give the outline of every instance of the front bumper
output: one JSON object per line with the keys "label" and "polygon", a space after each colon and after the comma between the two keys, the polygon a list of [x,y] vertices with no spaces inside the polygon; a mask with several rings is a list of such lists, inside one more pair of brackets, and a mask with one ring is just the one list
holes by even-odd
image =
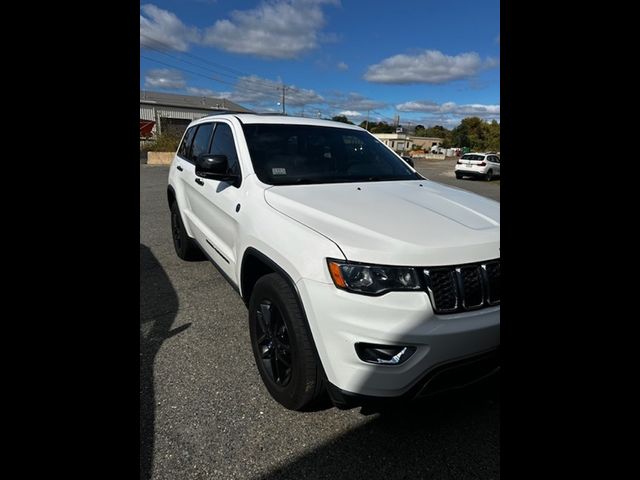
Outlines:
{"label": "front bumper", "polygon": [[[328,380],[335,388],[346,394],[354,394],[375,397],[397,397],[405,395],[438,366],[493,350],[500,345],[500,307],[496,306],[468,312],[446,315],[434,315],[428,295],[424,292],[391,292],[378,297],[359,295],[340,290],[333,285],[302,278],[297,284],[317,350]],[[356,355],[355,344],[359,342],[386,345],[415,346],[417,351],[405,362],[398,365],[381,365],[366,363]]]}
{"label": "front bumper", "polygon": [[344,391],[329,383],[328,388],[329,396],[336,407],[343,409],[347,409],[359,406],[367,407],[388,406],[390,401],[406,401],[435,395],[448,391],[463,388],[489,377],[499,372],[500,368],[500,348],[481,354],[471,356],[467,358],[431,367],[415,385],[402,395],[390,398],[386,397],[373,397]]}

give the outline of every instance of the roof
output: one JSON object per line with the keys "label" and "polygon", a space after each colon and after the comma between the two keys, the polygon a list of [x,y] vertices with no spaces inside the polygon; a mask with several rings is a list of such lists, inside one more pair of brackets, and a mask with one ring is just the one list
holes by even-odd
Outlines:
{"label": "roof", "polygon": [[[302,125],[332,127],[344,128],[365,131],[361,127],[354,125],[328,120],[317,119],[308,117],[289,116],[280,114],[252,114],[254,113],[220,114],[216,113],[215,118],[235,117],[245,124],[277,124]],[[209,117],[202,117],[193,123],[201,123]]]}
{"label": "roof", "polygon": [[236,103],[224,98],[210,97],[168,93],[164,92],[153,92],[144,90],[140,90],[140,103],[154,105],[196,109],[201,110],[228,110],[246,112],[252,112],[252,111]]}

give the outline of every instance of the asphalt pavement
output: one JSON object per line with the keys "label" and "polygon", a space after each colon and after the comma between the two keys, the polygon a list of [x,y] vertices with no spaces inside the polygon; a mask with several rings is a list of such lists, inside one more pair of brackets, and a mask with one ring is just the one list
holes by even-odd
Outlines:
{"label": "asphalt pavement", "polygon": [[[390,479],[496,479],[500,478],[499,457],[500,402],[498,378],[459,392],[413,403],[405,407],[386,412],[367,412],[358,408],[344,411],[332,407],[304,413],[288,411],[272,400],[261,381],[252,356],[247,325],[247,311],[241,299],[208,261],[184,262],[175,255],[170,232],[170,219],[166,196],[167,167],[140,165],[140,461],[141,479]],[[418,168],[427,178],[471,190],[499,201],[499,181],[487,182],[449,178],[450,162],[419,162]]]}

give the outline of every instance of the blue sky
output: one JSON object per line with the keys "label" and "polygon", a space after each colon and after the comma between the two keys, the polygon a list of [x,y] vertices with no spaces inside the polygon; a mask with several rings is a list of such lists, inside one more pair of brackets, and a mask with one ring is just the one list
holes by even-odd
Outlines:
{"label": "blue sky", "polygon": [[357,124],[365,118],[390,121],[399,113],[401,123],[454,126],[464,117],[474,115],[489,120],[500,120],[499,48],[500,1],[442,0],[403,1],[307,0],[153,0],[140,3],[140,65],[141,89],[229,98],[242,105],[260,111],[280,111],[281,84],[285,85],[287,113],[328,117],[342,113]]}

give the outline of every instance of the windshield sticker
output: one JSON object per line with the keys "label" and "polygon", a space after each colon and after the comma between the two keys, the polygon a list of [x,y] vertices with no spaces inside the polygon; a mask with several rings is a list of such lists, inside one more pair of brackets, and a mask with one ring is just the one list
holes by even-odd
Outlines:
{"label": "windshield sticker", "polygon": [[272,175],[286,175],[286,168],[272,168]]}

